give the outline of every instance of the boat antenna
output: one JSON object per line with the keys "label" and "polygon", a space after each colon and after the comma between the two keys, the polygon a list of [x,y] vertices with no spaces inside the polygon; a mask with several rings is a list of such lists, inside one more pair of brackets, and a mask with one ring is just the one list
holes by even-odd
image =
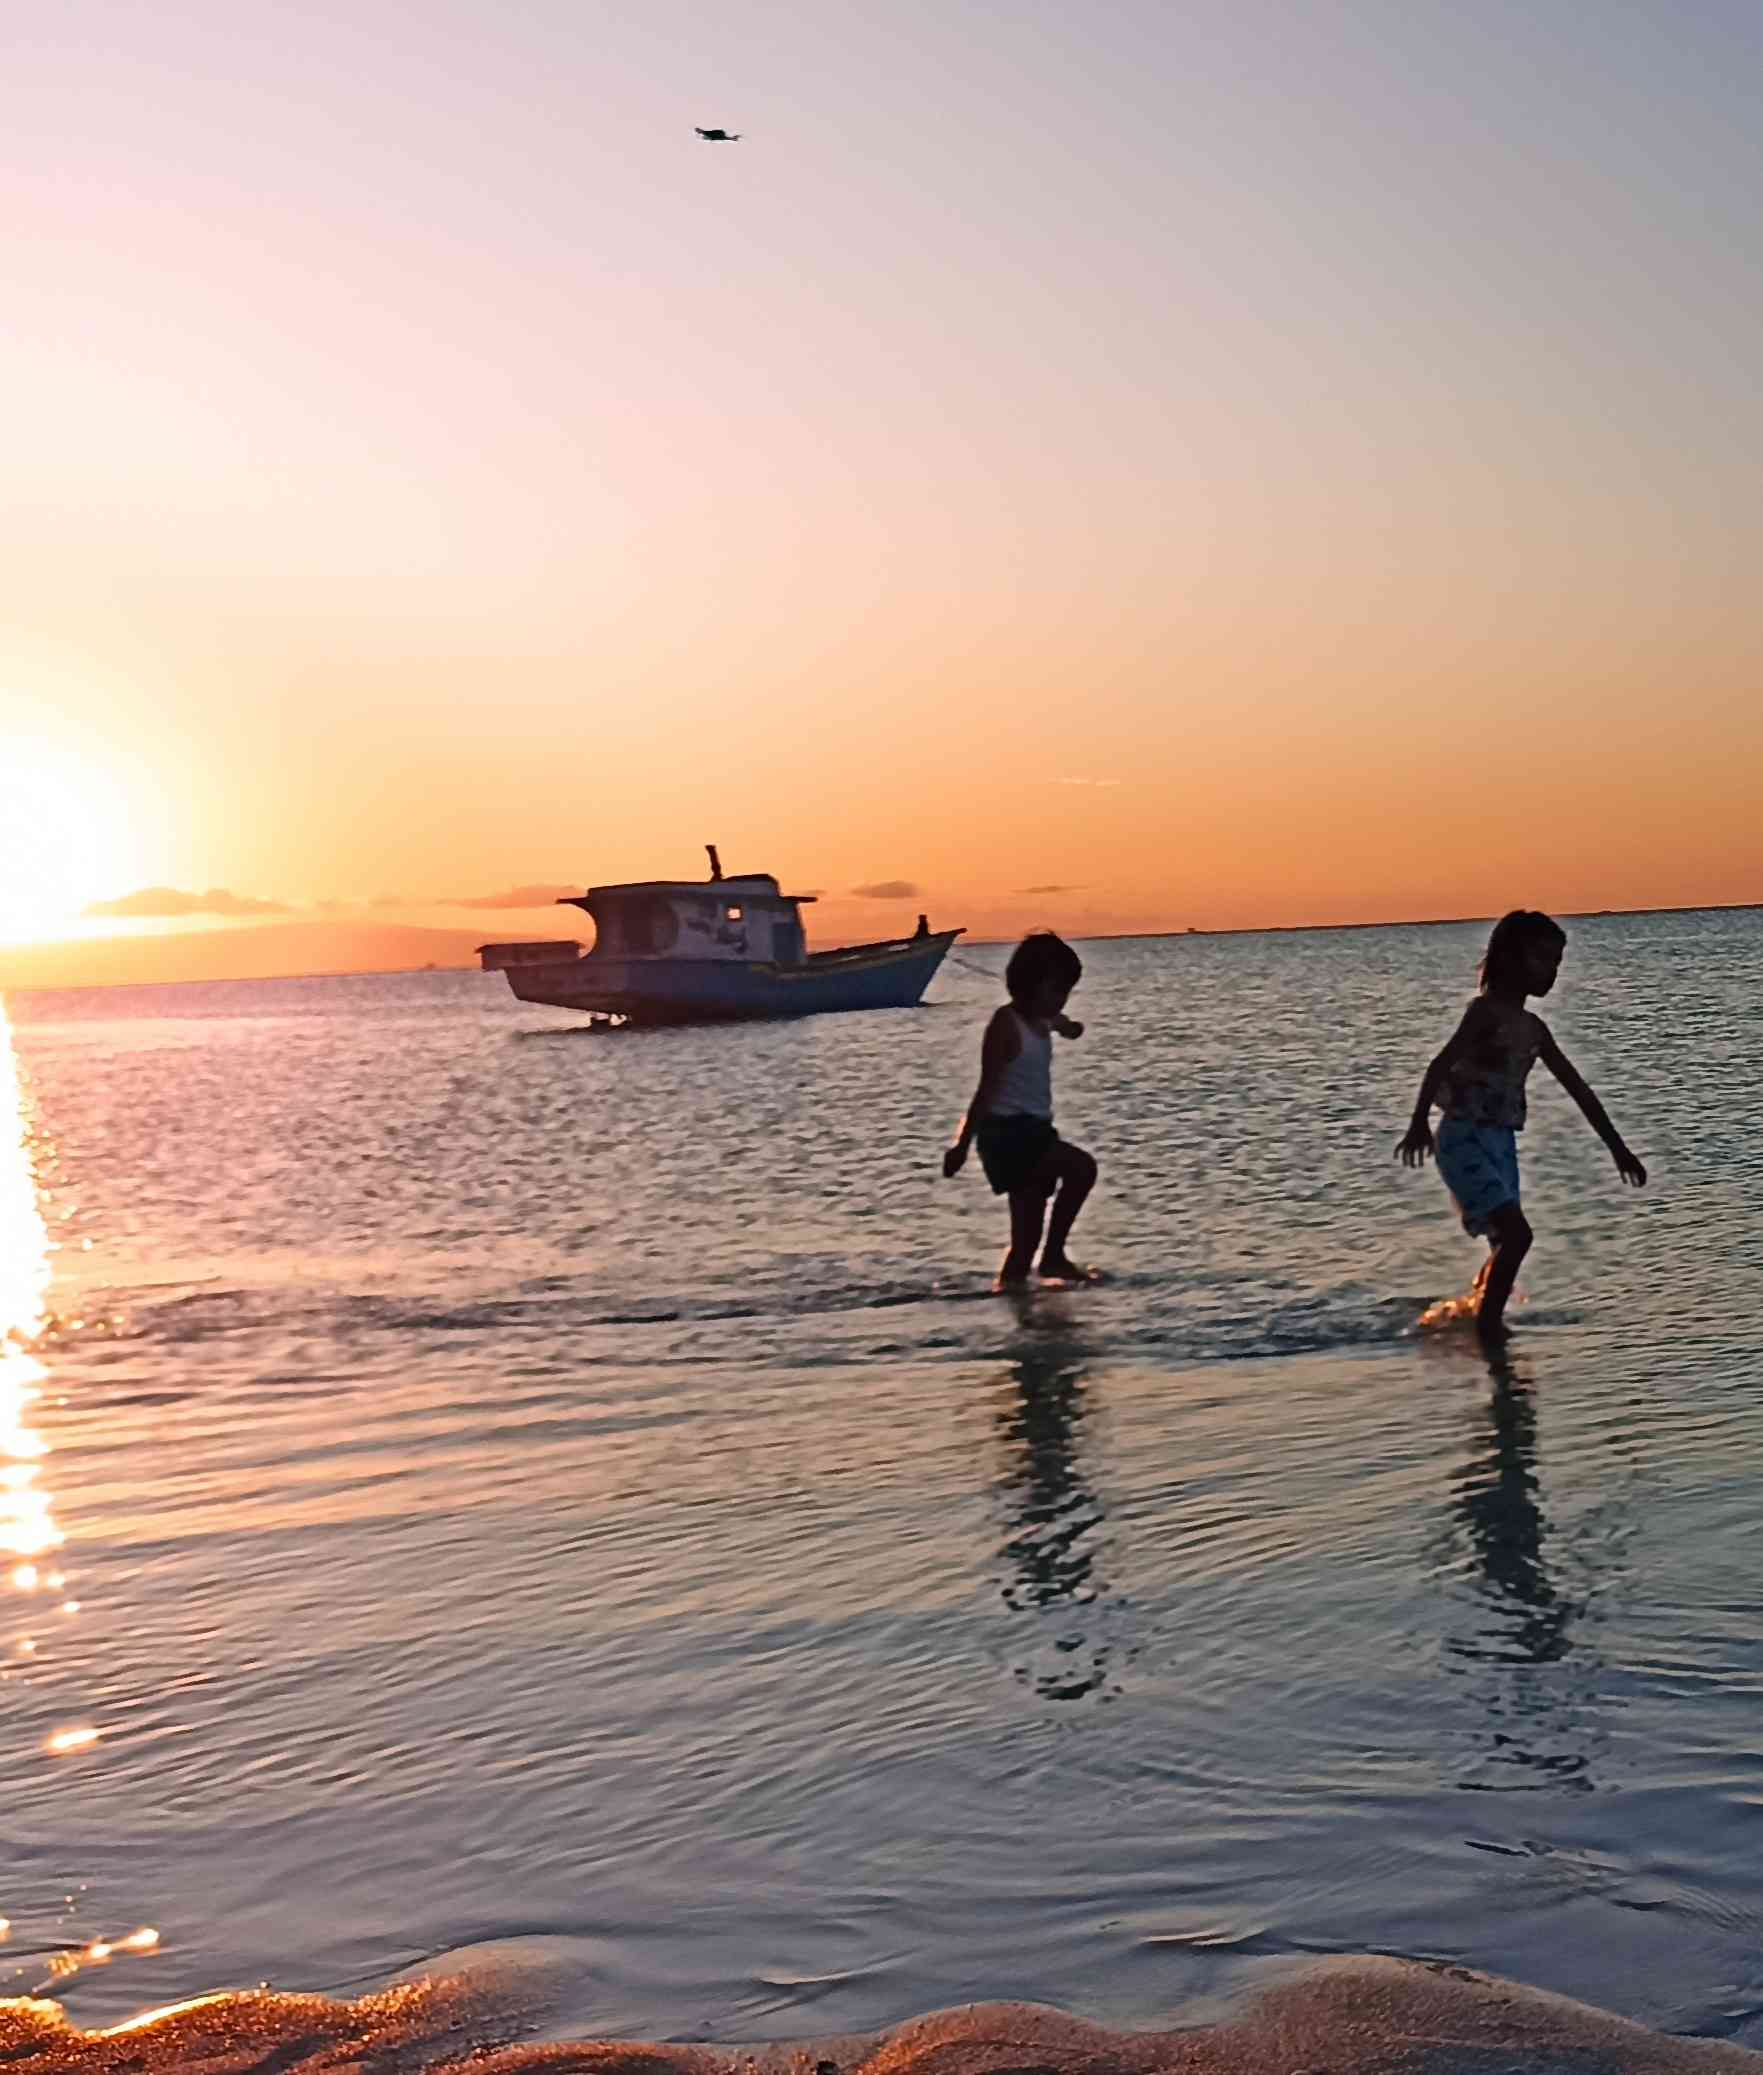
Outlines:
{"label": "boat antenna", "polygon": [[705,846],[708,854],[710,869],[709,875],[712,882],[722,880],[723,874],[717,847],[713,842]]}

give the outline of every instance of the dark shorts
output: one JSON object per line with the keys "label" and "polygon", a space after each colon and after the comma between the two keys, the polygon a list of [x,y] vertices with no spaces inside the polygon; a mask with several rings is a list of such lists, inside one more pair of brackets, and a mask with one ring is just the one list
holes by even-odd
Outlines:
{"label": "dark shorts", "polygon": [[1009,1116],[980,1124],[977,1134],[977,1149],[986,1176],[994,1194],[1007,1194],[1025,1187],[1059,1137],[1050,1119],[1025,1116]]}
{"label": "dark shorts", "polygon": [[1494,1215],[1501,1209],[1520,1207],[1520,1180],[1516,1130],[1508,1127],[1480,1126],[1449,1117],[1440,1120],[1435,1137],[1435,1156],[1438,1169],[1454,1200],[1465,1230],[1473,1236],[1488,1236]]}

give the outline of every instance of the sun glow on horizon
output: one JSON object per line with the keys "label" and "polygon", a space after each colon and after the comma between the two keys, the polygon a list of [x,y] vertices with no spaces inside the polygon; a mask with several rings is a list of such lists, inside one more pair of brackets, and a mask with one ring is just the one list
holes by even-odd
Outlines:
{"label": "sun glow on horizon", "polygon": [[28,943],[70,933],[88,902],[113,893],[139,875],[141,844],[137,819],[122,787],[98,764],[46,741],[14,738],[0,747],[0,944]]}

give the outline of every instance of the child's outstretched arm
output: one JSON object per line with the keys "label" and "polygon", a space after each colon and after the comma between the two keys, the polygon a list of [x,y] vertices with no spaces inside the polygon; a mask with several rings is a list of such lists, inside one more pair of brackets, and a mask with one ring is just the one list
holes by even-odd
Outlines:
{"label": "child's outstretched arm", "polygon": [[944,1175],[952,1178],[965,1164],[975,1131],[990,1108],[1004,1070],[1020,1051],[1021,1040],[1015,1017],[1000,1008],[989,1022],[983,1039],[980,1077],[955,1140],[946,1150],[943,1162]]}
{"label": "child's outstretched arm", "polygon": [[1596,1095],[1567,1058],[1544,1025],[1543,1037],[1538,1056],[1572,1098],[1611,1153],[1622,1179],[1632,1187],[1644,1186],[1647,1178],[1645,1167],[1626,1145]]}
{"label": "child's outstretched arm", "polygon": [[1453,1063],[1471,1041],[1487,1014],[1486,1003],[1479,997],[1470,1003],[1456,1031],[1430,1063],[1423,1076],[1409,1128],[1398,1143],[1395,1154],[1408,1166],[1420,1167],[1435,1148],[1429,1115],[1440,1087]]}

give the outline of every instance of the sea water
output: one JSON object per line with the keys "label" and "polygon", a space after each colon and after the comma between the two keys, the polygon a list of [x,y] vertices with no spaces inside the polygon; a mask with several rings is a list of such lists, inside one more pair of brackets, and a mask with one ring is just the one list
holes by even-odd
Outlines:
{"label": "sea water", "polygon": [[552,2034],[755,2041],[870,2027],[976,1997],[1031,1996],[1113,2024],[1153,2024],[1301,1955],[1368,1950],[1462,1960],[1668,2027],[1763,2044],[1763,1589],[1758,1586],[1763,1139],[1755,1038],[1763,914],[1698,913],[1577,920],[1549,1020],[1651,1172],[1638,1195],[1546,1074],[1533,1080],[1525,1200],[1537,1232],[1506,1365],[1417,1319],[1478,1265],[1437,1180],[1392,1159],[1422,1069],[1469,995],[1484,925],[1085,944],[1084,1037],[1056,1055],[1060,1123],[1103,1167],[1075,1249],[1111,1270],[1106,1286],[1012,1301],[987,1294],[1007,1221],[975,1169],[946,1182],[939,1153],[971,1088],[999,947],[965,949],[920,1010],[666,1032],[591,1031],[471,973],[12,996],[0,1049],[0,1667],[0,1993],[51,1993],[88,2027],[197,1993],[258,1983],[351,1995],[418,1967],[443,1975],[485,1951],[543,1956]]}

